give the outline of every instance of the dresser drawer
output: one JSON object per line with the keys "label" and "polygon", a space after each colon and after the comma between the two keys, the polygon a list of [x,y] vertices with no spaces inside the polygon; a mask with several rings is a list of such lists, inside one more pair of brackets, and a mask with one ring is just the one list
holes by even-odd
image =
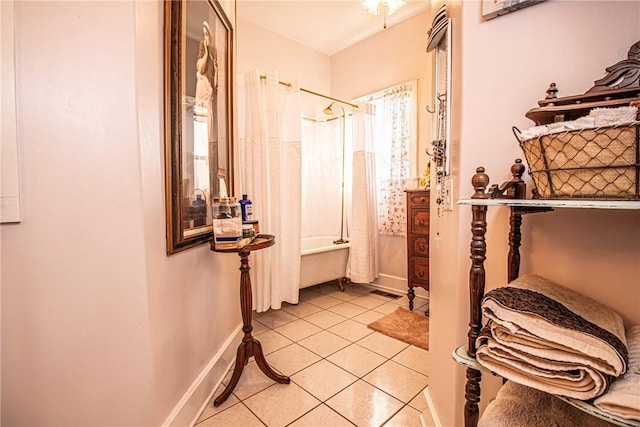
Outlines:
{"label": "dresser drawer", "polygon": [[429,238],[428,234],[426,235],[411,235],[407,237],[411,240],[409,246],[411,252],[407,255],[411,257],[413,256],[424,257],[429,258]]}
{"label": "dresser drawer", "polygon": [[429,209],[411,209],[411,232],[421,234],[429,234],[429,218],[430,216]]}
{"label": "dresser drawer", "polygon": [[429,207],[429,193],[427,192],[418,192],[420,193],[410,194],[410,204],[413,206],[418,207]]}
{"label": "dresser drawer", "polygon": [[415,285],[424,287],[428,290],[429,276],[429,262],[428,258],[411,257],[409,265],[409,280]]}

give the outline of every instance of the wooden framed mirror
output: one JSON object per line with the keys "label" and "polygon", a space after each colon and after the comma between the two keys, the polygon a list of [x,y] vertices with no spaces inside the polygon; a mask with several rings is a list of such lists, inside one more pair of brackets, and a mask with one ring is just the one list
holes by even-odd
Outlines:
{"label": "wooden framed mirror", "polygon": [[167,251],[168,255],[211,240],[213,234],[211,208],[213,199],[233,194],[233,76],[233,42],[232,25],[217,0],[165,1],[165,168]]}

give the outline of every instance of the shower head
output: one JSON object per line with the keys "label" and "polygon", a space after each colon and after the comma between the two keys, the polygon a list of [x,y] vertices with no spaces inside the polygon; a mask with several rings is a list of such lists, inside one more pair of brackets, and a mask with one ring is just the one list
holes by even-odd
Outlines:
{"label": "shower head", "polygon": [[331,116],[336,114],[336,113],[333,108],[334,104],[337,108],[338,106],[341,111],[340,115],[345,117],[346,113],[346,112],[344,108],[340,103],[334,102],[333,102],[323,110],[324,114]]}
{"label": "shower head", "polygon": [[336,103],[334,102],[333,102],[329,105],[323,110],[324,114],[329,115],[333,115],[334,113],[332,106]]}

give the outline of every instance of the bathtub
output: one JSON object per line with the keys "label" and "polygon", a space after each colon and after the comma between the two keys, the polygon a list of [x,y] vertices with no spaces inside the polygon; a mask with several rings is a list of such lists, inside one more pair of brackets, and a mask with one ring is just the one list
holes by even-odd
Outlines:
{"label": "bathtub", "polygon": [[320,237],[302,238],[301,245],[300,289],[310,286],[334,280],[337,280],[340,290],[344,290],[344,282],[350,245],[350,243],[336,244],[332,243],[339,237],[326,236]]}

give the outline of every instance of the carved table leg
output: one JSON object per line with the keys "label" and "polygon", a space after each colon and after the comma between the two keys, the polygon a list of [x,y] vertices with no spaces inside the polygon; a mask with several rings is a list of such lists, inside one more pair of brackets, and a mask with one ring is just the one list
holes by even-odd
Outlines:
{"label": "carved table leg", "polygon": [[214,406],[217,407],[226,401],[231,394],[238,382],[244,367],[248,362],[250,357],[254,357],[256,364],[265,375],[276,382],[286,384],[290,383],[290,378],[278,373],[271,368],[266,361],[260,342],[252,337],[252,294],[248,259],[250,252],[240,251],[241,264],[240,295],[244,337],[238,349],[233,373],[230,381],[226,388],[214,401]]}

